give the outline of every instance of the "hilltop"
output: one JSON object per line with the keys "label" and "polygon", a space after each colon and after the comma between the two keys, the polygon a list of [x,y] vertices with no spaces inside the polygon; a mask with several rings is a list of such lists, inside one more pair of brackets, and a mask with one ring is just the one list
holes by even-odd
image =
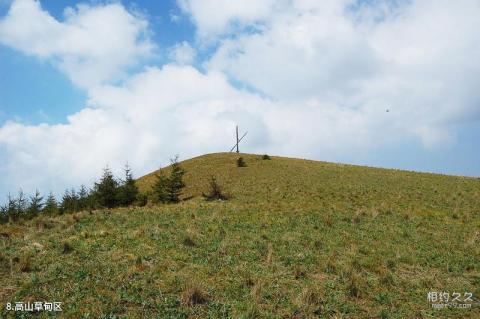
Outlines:
{"label": "hilltop", "polygon": [[[100,210],[53,217],[40,217],[14,225],[0,225],[4,250],[0,254],[0,302],[29,301],[63,301],[63,314],[68,317],[170,318],[205,317],[264,318],[428,318],[433,316],[449,318],[477,318],[480,313],[479,308],[434,310],[426,299],[429,291],[469,292],[480,296],[480,179],[383,169],[272,156],[270,160],[263,160],[260,155],[241,154],[248,167],[236,167],[237,153],[216,153],[202,156],[180,162],[186,171],[182,202],[178,204]],[[231,198],[227,201],[206,202],[201,195],[208,190],[210,176],[214,176]],[[141,192],[148,193],[155,180],[155,171],[136,180]]]}
{"label": "hilltop", "polygon": [[[182,198],[198,198],[207,190],[210,177],[214,175],[226,191],[232,194],[232,200],[236,202],[275,205],[290,205],[306,207],[346,208],[359,209],[364,208],[371,209],[380,207],[397,209],[401,207],[403,211],[408,208],[413,211],[433,211],[451,213],[460,206],[473,209],[478,207],[480,180],[475,178],[366,167],[292,158],[271,156],[271,160],[262,160],[262,156],[253,154],[215,153],[192,158],[181,163],[186,170],[185,180],[186,184]],[[138,179],[137,184],[142,192],[148,192],[155,181],[156,171]],[[243,157],[249,166],[243,168],[236,167],[236,161],[239,156]]]}

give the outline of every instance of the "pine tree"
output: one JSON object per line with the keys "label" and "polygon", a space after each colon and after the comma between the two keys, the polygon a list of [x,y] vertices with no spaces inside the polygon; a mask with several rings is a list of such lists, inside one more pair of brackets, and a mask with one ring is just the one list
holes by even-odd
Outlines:
{"label": "pine tree", "polygon": [[101,180],[97,183],[95,183],[94,190],[95,198],[97,202],[101,207],[108,208],[112,208],[118,206],[118,186],[119,186],[117,181],[114,177],[110,169],[107,166],[104,170]]}
{"label": "pine tree", "polygon": [[79,197],[76,192],[74,188],[72,188],[70,192],[71,210],[71,212],[76,212],[80,210],[79,207]]}
{"label": "pine tree", "polygon": [[70,191],[69,190],[65,190],[65,192],[63,196],[62,195],[62,200],[60,206],[60,213],[63,214],[69,213],[72,212],[72,207]]}
{"label": "pine tree", "polygon": [[128,206],[133,204],[137,198],[139,192],[132,175],[131,169],[127,163],[125,166],[125,179],[122,184],[119,188],[118,195],[119,204],[123,206]]}
{"label": "pine tree", "polygon": [[185,183],[183,181],[183,175],[185,174],[185,170],[182,168],[178,162],[178,155],[173,159],[171,161],[171,174],[169,180],[167,191],[167,201],[173,203],[179,202],[179,198],[181,193],[181,189],[185,187]]}
{"label": "pine tree", "polygon": [[42,212],[45,214],[50,216],[57,215],[59,212],[58,204],[52,192],[51,191],[49,195],[47,198],[44,206]]}
{"label": "pine tree", "polygon": [[0,208],[0,224],[4,224],[8,222],[8,209],[7,205],[1,205]]}
{"label": "pine tree", "polygon": [[180,201],[181,189],[185,187],[185,183],[183,181],[183,176],[186,172],[180,165],[178,161],[178,155],[173,159],[171,161],[171,172],[169,177],[167,178],[162,169],[157,175],[157,180],[153,187],[153,197],[156,202],[167,203],[176,203]]}
{"label": "pine tree", "polygon": [[16,200],[16,204],[17,208],[16,209],[18,217],[24,218],[27,217],[27,212],[28,204],[27,199],[22,189],[20,189],[18,193],[18,196]]}
{"label": "pine tree", "polygon": [[80,189],[78,193],[78,210],[84,210],[88,208],[88,200],[89,195],[87,189],[84,185],[81,185]]}
{"label": "pine tree", "polygon": [[16,221],[18,220],[20,216],[17,205],[17,200],[9,194],[8,193],[7,202],[7,214],[10,221]]}
{"label": "pine tree", "polygon": [[168,200],[168,195],[169,179],[165,176],[164,171],[160,169],[159,173],[155,175],[157,179],[153,187],[152,192],[154,201],[160,203],[166,203]]}
{"label": "pine tree", "polygon": [[27,211],[27,217],[30,218],[36,217],[42,211],[43,205],[43,197],[40,196],[40,192],[36,189],[35,195],[30,197],[30,202]]}

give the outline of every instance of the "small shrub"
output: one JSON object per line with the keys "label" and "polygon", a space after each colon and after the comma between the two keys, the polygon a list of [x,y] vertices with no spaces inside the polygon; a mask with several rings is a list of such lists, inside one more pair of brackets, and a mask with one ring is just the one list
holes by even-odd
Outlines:
{"label": "small shrub", "polygon": [[243,158],[241,157],[240,156],[237,160],[237,167],[246,167],[247,165]]}
{"label": "small shrub", "polygon": [[262,157],[262,160],[271,160],[271,158],[268,154],[264,154]]}
{"label": "small shrub", "polygon": [[217,182],[215,177],[211,175],[211,179],[209,183],[209,192],[206,194],[202,193],[202,195],[207,201],[220,200],[227,200],[227,195],[223,194],[222,190],[220,186]]}

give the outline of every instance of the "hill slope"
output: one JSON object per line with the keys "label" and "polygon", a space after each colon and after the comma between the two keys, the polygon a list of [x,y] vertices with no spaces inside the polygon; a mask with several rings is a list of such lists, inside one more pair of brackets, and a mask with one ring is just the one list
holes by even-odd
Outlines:
{"label": "hill slope", "polygon": [[[479,207],[480,193],[480,180],[474,178],[412,172],[388,169],[383,169],[281,157],[272,157],[272,160],[263,160],[260,155],[240,154],[246,161],[248,166],[244,168],[236,168],[236,159],[240,156],[234,153],[214,153],[183,161],[182,165],[187,171],[185,178],[186,186],[182,198],[199,197],[208,190],[208,183],[211,176],[215,176],[224,189],[232,195],[232,201],[244,204],[251,204],[291,206],[299,208],[350,208],[356,210],[363,208],[390,208],[404,211],[408,209],[410,213],[419,212],[439,212],[452,213],[460,207],[472,210]],[[148,192],[155,181],[156,171],[137,180],[141,192]]]}
{"label": "hill slope", "polygon": [[[277,157],[264,161],[257,155],[241,154],[249,165],[244,168],[236,167],[237,154],[222,153],[207,155],[184,161],[186,186],[181,204],[88,212],[52,218],[41,217],[23,224],[0,226],[5,249],[0,253],[0,302],[29,301],[62,301],[66,317],[184,318],[188,317],[297,318],[309,317],[334,318],[427,318],[432,316],[449,318],[477,318],[480,312],[477,304],[471,309],[433,309],[426,299],[429,291],[472,292],[477,298],[480,294],[480,180],[476,179],[353,166]],[[205,202],[200,195],[205,192],[211,175],[215,176],[232,199],[224,202]],[[155,179],[153,173],[139,179],[138,184],[143,192],[148,192]],[[4,316],[14,314],[3,310]]]}

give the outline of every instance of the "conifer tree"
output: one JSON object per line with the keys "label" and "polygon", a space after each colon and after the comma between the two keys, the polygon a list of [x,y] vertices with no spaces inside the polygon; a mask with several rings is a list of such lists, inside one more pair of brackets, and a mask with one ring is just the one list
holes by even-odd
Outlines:
{"label": "conifer tree", "polygon": [[10,222],[11,221],[16,221],[20,218],[19,213],[17,205],[17,200],[9,194],[8,193],[7,202],[7,214]]}
{"label": "conifer tree", "polygon": [[54,216],[52,215],[57,215],[59,212],[58,204],[52,192],[51,191],[49,195],[47,198],[44,206],[42,212],[47,215]]}
{"label": "conifer tree", "polygon": [[60,206],[60,213],[63,214],[69,213],[72,212],[72,205],[70,191],[67,189],[62,197],[62,200]]}
{"label": "conifer tree", "polygon": [[124,168],[125,172],[125,179],[122,184],[119,188],[118,195],[119,204],[123,206],[128,206],[133,204],[137,198],[139,192],[132,175],[131,169],[127,163]]}
{"label": "conifer tree", "polygon": [[185,187],[185,183],[183,181],[183,176],[186,172],[180,165],[178,161],[178,155],[173,159],[171,161],[171,174],[169,179],[167,195],[167,201],[173,203],[179,202],[179,198],[181,193],[181,189]]}
{"label": "conifer tree", "polygon": [[88,197],[89,195],[87,189],[84,185],[81,185],[80,189],[78,193],[78,210],[83,210],[87,209],[88,205]]}
{"label": "conifer tree", "polygon": [[43,197],[40,196],[40,192],[36,189],[35,195],[30,197],[30,200],[29,205],[27,211],[27,217],[30,218],[36,217],[42,211],[43,205]]}
{"label": "conifer tree", "polygon": [[27,199],[22,189],[20,189],[18,193],[18,196],[16,200],[16,212],[18,216],[19,217],[23,218],[27,217],[27,209],[28,204]]}
{"label": "conifer tree", "polygon": [[79,211],[79,197],[76,192],[74,188],[72,188],[70,192],[70,202],[71,208],[70,212],[75,212]]}
{"label": "conifer tree", "polygon": [[173,159],[171,159],[171,169],[170,176],[166,177],[162,169],[157,175],[157,180],[153,187],[153,197],[156,202],[167,203],[176,203],[180,201],[181,190],[185,187],[185,183],[183,181],[183,175],[185,174],[185,170],[181,167],[178,161],[178,155]]}
{"label": "conifer tree", "polygon": [[157,179],[153,187],[152,193],[154,201],[160,203],[166,203],[168,200],[168,194],[169,180],[164,173],[162,169],[160,169],[159,173],[155,174]]}
{"label": "conifer tree", "polygon": [[95,197],[96,201],[101,207],[108,208],[112,208],[118,206],[118,188],[119,186],[117,181],[114,177],[110,169],[107,166],[104,170],[101,180],[97,183],[95,183],[94,190]]}
{"label": "conifer tree", "polygon": [[0,208],[0,224],[4,224],[8,222],[8,210],[7,205],[1,205]]}

